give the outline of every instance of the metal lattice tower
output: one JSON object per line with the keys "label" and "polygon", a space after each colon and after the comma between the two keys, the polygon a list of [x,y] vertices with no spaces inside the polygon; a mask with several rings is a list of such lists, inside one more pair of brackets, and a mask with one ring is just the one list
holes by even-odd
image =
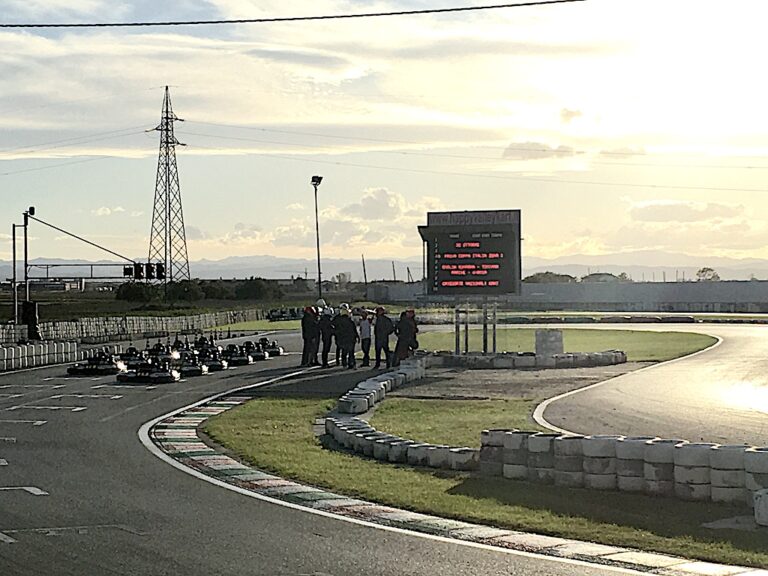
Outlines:
{"label": "metal lattice tower", "polygon": [[175,145],[184,145],[174,137],[174,121],[183,121],[173,113],[168,86],[166,86],[161,121],[155,129],[161,133],[157,171],[152,224],[149,249],[149,263],[163,262],[165,266],[165,283],[173,281],[190,280],[190,275],[179,180],[176,160]]}

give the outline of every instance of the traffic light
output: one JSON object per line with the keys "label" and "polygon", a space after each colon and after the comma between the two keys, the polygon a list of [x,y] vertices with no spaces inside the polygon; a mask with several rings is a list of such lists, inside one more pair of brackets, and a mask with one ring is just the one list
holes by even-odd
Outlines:
{"label": "traffic light", "polygon": [[141,263],[134,263],[133,268],[134,275],[134,279],[139,280],[144,279],[144,265]]}
{"label": "traffic light", "polygon": [[158,263],[155,265],[156,271],[156,278],[159,280],[163,280],[166,278],[165,271],[165,264],[163,263]]}
{"label": "traffic light", "polygon": [[153,263],[147,263],[146,266],[146,278],[149,280],[155,279],[156,275],[156,265]]}

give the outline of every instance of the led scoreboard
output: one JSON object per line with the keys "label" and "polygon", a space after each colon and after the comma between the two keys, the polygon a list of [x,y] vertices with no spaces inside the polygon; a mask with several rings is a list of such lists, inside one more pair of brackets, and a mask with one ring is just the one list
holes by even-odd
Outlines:
{"label": "led scoreboard", "polygon": [[429,212],[427,226],[419,226],[419,232],[426,245],[426,265],[429,295],[465,295],[469,296],[496,295],[520,292],[521,272],[521,247],[520,210],[496,211]]}

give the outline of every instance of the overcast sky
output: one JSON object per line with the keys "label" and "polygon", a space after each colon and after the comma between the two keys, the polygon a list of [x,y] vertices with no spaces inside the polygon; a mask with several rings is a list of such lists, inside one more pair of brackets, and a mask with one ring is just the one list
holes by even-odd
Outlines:
{"label": "overcast sky", "polygon": [[[454,14],[295,23],[132,29],[0,30],[0,238],[5,238],[25,206],[36,205],[39,216],[135,258],[147,255],[159,133],[144,131],[158,125],[164,85],[170,84],[174,110],[186,122],[177,124],[178,158],[190,259],[259,254],[311,257],[314,253],[313,173],[325,176],[319,191],[322,250],[327,257],[408,257],[422,254],[417,228],[428,210],[522,209],[525,255],[545,257],[655,249],[714,256],[768,257],[768,113],[768,81],[761,62],[768,49],[766,0],[590,0],[580,3]],[[0,0],[0,21],[7,23],[276,17],[484,4],[488,1],[239,0],[110,2],[106,0]],[[99,258],[97,251],[34,226],[32,256]],[[2,243],[0,258],[10,258],[10,243]]]}

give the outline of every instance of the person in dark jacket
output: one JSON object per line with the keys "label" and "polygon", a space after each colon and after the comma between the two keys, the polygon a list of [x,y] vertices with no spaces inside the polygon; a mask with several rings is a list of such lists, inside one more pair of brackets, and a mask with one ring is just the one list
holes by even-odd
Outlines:
{"label": "person in dark jacket", "polygon": [[389,337],[395,330],[393,322],[386,314],[386,310],[382,307],[377,307],[374,329],[375,362],[374,369],[379,369],[381,364],[381,355],[383,350],[385,357],[386,367],[390,369],[392,362],[392,353],[389,346]]}
{"label": "person in dark jacket", "polygon": [[418,330],[415,318],[415,313],[412,309],[402,313],[396,327],[397,341],[394,354],[393,366],[399,366],[401,361],[409,356],[412,350],[414,350],[418,347],[416,337]]}
{"label": "person in dark jacket", "polygon": [[315,352],[317,348],[316,341],[319,337],[318,319],[314,308],[308,305],[304,310],[304,314],[301,321],[301,325],[303,344],[302,360],[301,367],[313,366],[318,364],[317,358]]}
{"label": "person in dark jacket", "polygon": [[328,367],[328,357],[333,342],[334,334],[333,313],[333,309],[329,307],[326,307],[321,314],[318,325],[322,343],[322,351],[321,353],[322,367]]}
{"label": "person in dark jacket", "polygon": [[354,322],[350,316],[350,311],[346,308],[341,310],[334,323],[336,341],[342,352],[342,364],[351,369],[356,368],[354,350],[356,342],[359,341],[359,336]]}

